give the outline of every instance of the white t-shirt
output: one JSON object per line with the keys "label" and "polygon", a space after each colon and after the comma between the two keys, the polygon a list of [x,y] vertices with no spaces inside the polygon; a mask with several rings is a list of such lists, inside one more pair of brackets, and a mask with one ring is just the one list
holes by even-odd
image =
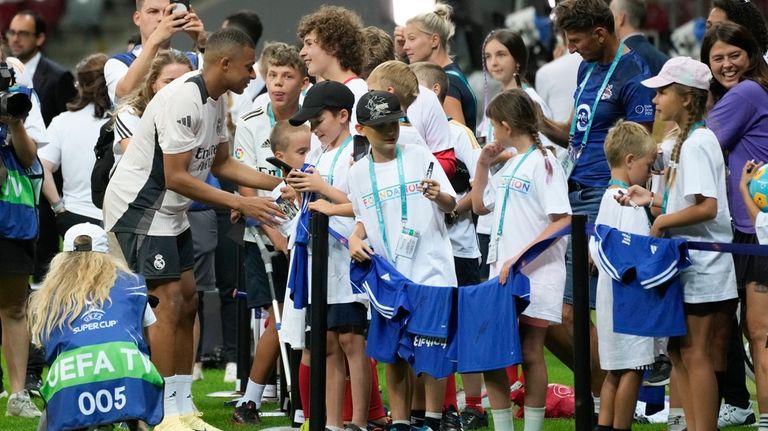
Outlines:
{"label": "white t-shirt", "polygon": [[764,245],[768,244],[768,213],[761,212],[757,214],[755,226],[757,236],[759,244]]}
{"label": "white t-shirt", "polygon": [[[472,218],[472,211],[462,213],[455,223],[448,226],[448,231],[453,251],[453,256],[461,258],[478,258],[481,256],[474,224]],[[480,151],[480,147],[470,129],[455,120],[449,122],[451,136],[457,159],[461,161],[466,165],[470,175],[470,182],[474,179],[475,170]],[[457,202],[465,196],[467,192],[457,196]]]}
{"label": "white t-shirt", "polygon": [[[688,226],[668,229],[666,233],[670,236],[695,241],[731,242],[733,238],[728,203],[726,198],[725,167],[722,151],[715,135],[710,129],[698,128],[683,142],[675,180],[668,193],[666,213],[678,212],[695,204],[695,194],[717,199],[717,214],[714,219]],[[689,250],[692,265],[681,274],[684,285],[684,298],[686,303],[699,303],[721,301],[737,297],[734,265],[731,254],[693,250]],[[664,152],[670,150],[669,145],[664,145]]]}
{"label": "white t-shirt", "polygon": [[162,160],[163,154],[178,154],[191,151],[193,155],[188,170],[189,174],[204,182],[214,161],[219,144],[229,141],[226,123],[227,98],[223,95],[216,100],[209,97],[201,71],[192,71],[181,76],[159,91],[149,103],[135,131],[130,145],[114,172],[106,191],[104,206],[104,219],[106,228],[115,232],[129,232],[157,236],[177,236],[189,227],[186,211],[191,203],[190,199],[166,188]]}
{"label": "white t-shirt", "polygon": [[[605,370],[631,369],[653,363],[655,357],[654,338],[617,333],[613,331],[613,280],[610,275],[605,272],[601,265],[597,265],[599,272],[596,299],[596,304],[598,339],[599,354],[601,368]],[[621,231],[639,235],[648,235],[650,228],[649,220],[644,209],[621,206],[615,199],[620,189],[626,194],[626,189],[612,188],[606,190],[601,202],[599,211],[595,223],[613,227]],[[595,238],[591,236],[589,244],[590,253],[594,262],[599,262]]]}
{"label": "white t-shirt", "polygon": [[429,149],[423,137],[419,132],[413,125],[400,122],[400,133],[399,137],[398,142],[403,145],[418,145],[423,147],[428,150]]}
{"label": "white t-shirt", "polygon": [[412,258],[402,257],[394,258],[403,227],[401,223],[402,215],[400,193],[400,183],[396,159],[382,163],[373,163],[379,192],[382,197],[381,208],[387,236],[393,257],[390,257],[384,244],[373,196],[373,190],[369,168],[369,155],[357,162],[349,169],[349,198],[353,205],[356,222],[361,222],[365,227],[369,243],[376,253],[394,262],[395,267],[407,278],[417,283],[439,286],[457,286],[450,241],[444,221],[444,214],[435,203],[424,196],[419,186],[431,161],[433,165],[432,177],[441,184],[441,191],[456,196],[443,170],[437,160],[429,151],[418,145],[399,145],[402,157],[404,181],[406,189],[407,215],[406,227],[418,232],[419,238]]}
{"label": "white t-shirt", "polygon": [[[493,211],[493,222],[491,226],[491,244],[497,236],[506,188],[512,176],[503,223],[503,232],[498,241],[498,252],[495,262],[490,264],[489,278],[499,274],[504,263],[519,254],[532,243],[551,222],[550,215],[571,214],[566,179],[561,167],[554,155],[547,150],[547,157],[554,171],[548,182],[544,156],[539,150],[534,148],[525,159],[527,153],[519,154],[507,161],[503,168],[490,178],[483,197],[485,207]],[[561,238],[523,269],[523,273],[528,276],[531,284],[530,304],[523,315],[560,323],[564,287],[566,275],[565,260],[566,238]]]}
{"label": "white t-shirt", "polygon": [[139,124],[140,118],[136,113],[132,107],[123,105],[119,108],[115,117],[113,151],[116,159],[115,163],[118,162],[123,153],[120,142],[125,139],[131,139],[135,130]]}
{"label": "white t-shirt", "polygon": [[[349,275],[350,269],[350,257],[348,249],[329,234],[327,299],[329,304],[336,304],[356,302],[367,303],[367,295],[352,293]],[[344,142],[339,147],[326,151],[321,148],[316,149],[307,154],[306,162],[314,165],[324,180],[335,188],[346,194],[350,193],[348,184],[352,149],[352,141],[350,140],[345,147]],[[355,219],[351,217],[331,216],[328,226],[346,238],[350,236],[354,227]]]}
{"label": "white t-shirt", "polygon": [[434,153],[451,149],[452,145],[448,126],[448,121],[442,106],[439,100],[433,91],[423,86],[419,86],[419,94],[414,102],[408,107],[407,112],[408,120],[424,138],[430,151]]}
{"label": "white t-shirt", "polygon": [[[47,144],[46,131],[46,127],[41,113],[39,95],[35,92],[31,98],[32,107],[24,121],[25,130],[30,138],[37,144],[38,150]],[[28,88],[34,88],[31,79],[26,79],[24,74],[25,68],[22,62],[14,57],[7,57],[6,62],[13,67],[17,79],[17,83]]]}
{"label": "white t-shirt", "polygon": [[349,125],[351,135],[359,134],[355,128],[357,123],[356,110],[358,100],[366,93],[368,92],[368,86],[365,80],[359,77],[355,77],[343,83],[353,92],[354,96],[354,100],[355,100],[350,117],[350,121]]}
{"label": "white t-shirt", "polygon": [[102,220],[102,211],[94,206],[91,195],[91,175],[95,161],[94,145],[98,139],[101,126],[108,120],[104,118],[95,118],[95,106],[91,104],[76,112],[66,111],[53,118],[47,130],[47,145],[38,151],[39,157],[52,163],[56,169],[60,169],[63,177],[63,197],[67,211],[73,213],[98,220]]}
{"label": "white t-shirt", "polygon": [[582,57],[576,53],[570,54],[566,54],[542,66],[536,73],[536,90],[548,106],[552,109],[553,117],[547,117],[559,122],[567,122],[574,108],[574,96],[577,85],[577,80],[578,68],[582,61]]}

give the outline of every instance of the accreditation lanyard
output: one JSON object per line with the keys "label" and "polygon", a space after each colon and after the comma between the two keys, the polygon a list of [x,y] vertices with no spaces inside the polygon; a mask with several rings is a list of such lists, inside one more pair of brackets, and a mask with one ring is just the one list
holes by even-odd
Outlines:
{"label": "accreditation lanyard", "polygon": [[[672,174],[672,170],[677,170],[677,166],[674,161],[670,160],[670,166],[668,167],[663,198],[662,207],[662,214],[666,214],[667,204],[668,204],[669,190],[672,185],[671,178]],[[686,141],[692,134],[696,129],[706,127],[704,120],[699,120],[692,124],[687,134]]]}
{"label": "accreditation lanyard", "polygon": [[510,191],[510,186],[518,169],[521,167],[528,157],[534,150],[533,144],[524,154],[521,159],[514,168],[505,187],[504,199],[502,204],[498,227],[497,232],[496,239],[500,238],[503,232],[504,220],[509,195]]}
{"label": "accreditation lanyard", "polygon": [[[383,213],[381,200],[378,187],[372,154],[369,154],[369,171],[372,187],[372,192],[382,239],[384,246],[391,262],[395,262],[395,258],[390,247],[387,234],[385,221]],[[406,188],[402,158],[400,147],[396,146],[396,159],[399,181],[401,208],[401,221],[404,229],[408,220],[407,207],[407,203]]]}
{"label": "accreditation lanyard", "polygon": [[[332,160],[331,164],[327,178],[329,179],[327,181],[332,187],[334,178],[335,167],[341,154],[343,153],[346,148],[353,139],[353,138],[350,134],[343,142],[334,156]],[[322,157],[325,152],[323,152],[318,159],[317,163],[314,165],[319,166],[320,161]]]}
{"label": "accreditation lanyard", "polygon": [[271,103],[270,101],[267,105],[267,114],[269,119],[270,127],[270,128],[274,128],[276,121],[273,110],[272,109]]}
{"label": "accreditation lanyard", "polygon": [[[576,159],[580,156],[581,152],[586,145],[596,113],[597,108],[603,94],[623,54],[624,46],[623,40],[619,45],[613,60],[599,89],[595,97],[590,113],[586,128],[583,135],[580,148],[578,151]],[[597,63],[591,64],[584,79],[580,85],[579,92],[575,100],[575,105],[578,109],[580,99],[585,88]],[[578,116],[574,115],[570,127],[569,136],[570,144],[573,145],[572,141],[576,131],[576,126],[578,122]]]}
{"label": "accreditation lanyard", "polygon": [[[486,117],[488,123],[487,128],[486,143],[490,143],[493,142],[493,132],[494,130],[493,125],[489,118]],[[527,83],[522,83],[521,86],[523,91],[527,91],[530,87]]]}
{"label": "accreditation lanyard", "polygon": [[621,180],[611,179],[610,179],[608,183],[609,187],[611,185],[624,188],[627,189],[629,188],[629,184]]}

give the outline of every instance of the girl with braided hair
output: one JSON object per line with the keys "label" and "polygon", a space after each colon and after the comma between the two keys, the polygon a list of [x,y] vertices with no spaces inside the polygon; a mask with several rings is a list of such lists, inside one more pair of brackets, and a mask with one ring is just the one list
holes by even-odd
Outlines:
{"label": "girl with braided hair", "polygon": [[[694,241],[731,242],[733,237],[726,194],[724,158],[716,136],[706,125],[704,118],[711,76],[709,68],[702,63],[687,57],[678,57],[667,61],[657,76],[641,82],[647,87],[656,89],[655,106],[660,120],[676,122],[680,131],[673,145],[662,145],[662,149],[670,154],[664,177],[665,192],[656,195],[639,186],[630,187],[626,196],[616,199],[625,204],[648,205],[662,209],[650,228],[650,236],[670,236]],[[690,250],[692,265],[681,273],[687,330],[684,336],[670,338],[668,349],[673,365],[673,372],[689,429],[715,430],[717,426],[718,399],[713,357],[722,354],[711,338],[716,314],[734,305],[737,298],[735,271],[732,257],[728,254]],[[696,381],[696,393],[692,391]]]}
{"label": "girl with braided hair", "polygon": [[[537,127],[538,114],[531,98],[521,89],[503,91],[489,103],[485,113],[493,125],[493,141],[484,147],[478,160],[472,196],[473,210],[480,215],[493,213],[493,220],[488,257],[491,277],[499,275],[501,283],[506,282],[511,267],[522,253],[532,245],[570,224],[571,209],[567,197],[567,184],[563,170],[554,155],[542,145]],[[544,357],[544,342],[549,324],[560,323],[566,274],[565,263],[566,240],[562,237],[521,271],[530,279],[530,304],[519,319],[525,379],[525,431],[541,430],[544,418],[547,384],[547,372]],[[509,399],[509,384],[504,369],[484,372],[486,385],[491,403],[494,429],[512,429]],[[517,152],[498,172],[489,178],[489,165],[506,148],[512,148]]]}

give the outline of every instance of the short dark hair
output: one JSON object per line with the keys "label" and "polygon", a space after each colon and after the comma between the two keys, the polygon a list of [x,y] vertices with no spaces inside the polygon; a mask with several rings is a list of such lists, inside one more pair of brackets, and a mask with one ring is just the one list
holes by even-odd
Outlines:
{"label": "short dark hair", "polygon": [[249,47],[255,50],[255,44],[249,36],[244,32],[236,28],[228,28],[218,30],[211,34],[207,41],[206,49],[204,55],[204,62],[208,62],[229,55],[233,55],[235,51],[238,51],[244,47]]}
{"label": "short dark hair", "polygon": [[24,10],[19,12],[14,16],[28,16],[33,18],[35,26],[35,35],[39,35],[47,32],[47,25],[45,21],[41,15],[37,11],[31,10]]}
{"label": "short dark hair", "polygon": [[228,27],[233,26],[239,29],[247,34],[255,44],[258,44],[263,32],[263,26],[259,16],[257,13],[251,10],[241,10],[226,17],[225,21]]}
{"label": "short dark hair", "polygon": [[563,0],[554,9],[556,27],[562,31],[590,31],[599,27],[605,28],[608,32],[613,34],[615,30],[613,16],[608,6],[604,0]]}
{"label": "short dark hair", "polygon": [[768,51],[768,32],[765,20],[759,8],[750,1],[738,0],[714,0],[712,6],[724,11],[728,20],[741,25],[748,29],[756,40],[762,52]]}

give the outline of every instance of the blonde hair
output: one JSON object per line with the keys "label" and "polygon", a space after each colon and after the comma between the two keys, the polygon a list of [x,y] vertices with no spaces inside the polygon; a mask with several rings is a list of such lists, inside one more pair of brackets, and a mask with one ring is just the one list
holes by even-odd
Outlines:
{"label": "blonde hair", "polygon": [[[110,254],[90,251],[59,252],[51,262],[49,270],[39,290],[30,295],[28,310],[28,324],[33,343],[40,345],[49,337],[54,330],[62,328],[65,324],[71,327],[72,322],[90,305],[101,309],[109,299],[110,290],[114,285],[119,272],[131,273],[125,263]],[[75,239],[75,245],[83,245],[91,241],[88,236],[80,236]]]}
{"label": "blonde hair", "polygon": [[298,126],[292,126],[288,120],[281,120],[276,123],[270,134],[270,139],[269,139],[272,152],[276,153],[277,151],[286,152],[293,136],[300,134],[306,134],[308,138],[311,133],[308,125],[305,123]]}
{"label": "blonde hair", "polygon": [[[148,72],[145,78],[140,85],[128,95],[125,99],[121,101],[120,107],[130,107],[135,115],[139,117],[143,116],[144,110],[155,94],[153,87],[164,67],[174,64],[179,64],[188,66],[191,72],[193,67],[191,62],[184,53],[172,50],[163,50],[158,52],[152,61]],[[118,108],[115,112],[119,111]]]}
{"label": "blonde hair", "polygon": [[626,156],[631,154],[640,157],[656,152],[657,147],[652,137],[645,127],[635,122],[620,120],[615,126],[610,129],[606,138],[604,146],[604,150],[608,163],[611,168],[621,167]]}
{"label": "blonde hair", "polygon": [[419,93],[418,80],[414,73],[407,64],[396,60],[392,60],[382,63],[373,70],[368,78],[368,83],[375,83],[382,87],[392,87],[394,93],[400,101],[402,111],[405,111],[415,101]]}
{"label": "blonde hair", "polygon": [[701,89],[690,87],[678,83],[674,83],[659,90],[673,91],[683,97],[689,95],[691,96],[691,101],[689,106],[685,108],[688,114],[680,125],[679,123],[680,131],[677,136],[675,145],[671,153],[669,164],[665,173],[665,184],[668,190],[672,185],[676,178],[676,173],[680,158],[681,149],[683,144],[688,137],[691,127],[698,121],[703,120],[706,110],[706,105],[708,97],[708,91]]}
{"label": "blonde hair", "polygon": [[444,50],[450,56],[450,49],[449,42],[455,32],[455,24],[450,20],[453,9],[450,5],[442,3],[436,3],[434,11],[421,14],[411,18],[405,24],[414,24],[423,32],[429,34],[436,34],[440,42],[440,48]]}

